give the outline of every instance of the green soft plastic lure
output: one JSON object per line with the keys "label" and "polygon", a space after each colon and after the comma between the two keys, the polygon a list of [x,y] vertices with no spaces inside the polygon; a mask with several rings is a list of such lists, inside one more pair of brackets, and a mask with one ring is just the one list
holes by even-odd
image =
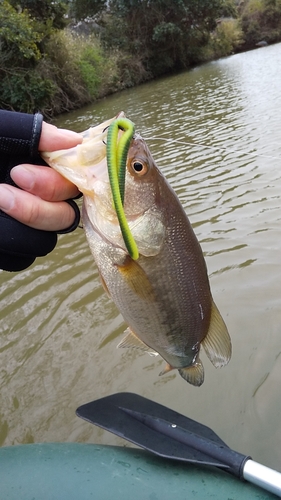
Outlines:
{"label": "green soft plastic lure", "polygon": [[[115,208],[121,231],[125,244],[129,254],[133,260],[137,260],[139,257],[139,251],[130,229],[125,215],[124,208],[125,182],[127,156],[131,141],[134,134],[134,124],[128,119],[119,117],[108,128],[106,151],[107,153],[107,160],[109,179],[113,200],[114,208]],[[120,138],[118,138],[120,128],[124,132]]]}

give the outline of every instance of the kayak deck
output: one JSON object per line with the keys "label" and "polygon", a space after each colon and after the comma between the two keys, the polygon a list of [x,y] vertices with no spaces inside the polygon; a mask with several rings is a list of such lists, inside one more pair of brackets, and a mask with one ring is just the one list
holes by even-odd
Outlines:
{"label": "kayak deck", "polygon": [[45,443],[41,444],[27,444],[0,448],[0,497],[6,500],[96,500],[122,500],[132,498],[136,500],[170,500],[177,497],[201,500],[215,498],[219,500],[231,499],[248,500],[274,500],[276,496],[248,483],[240,481],[229,474],[214,467],[198,466],[176,462],[154,456],[145,451],[133,448],[74,443]]}

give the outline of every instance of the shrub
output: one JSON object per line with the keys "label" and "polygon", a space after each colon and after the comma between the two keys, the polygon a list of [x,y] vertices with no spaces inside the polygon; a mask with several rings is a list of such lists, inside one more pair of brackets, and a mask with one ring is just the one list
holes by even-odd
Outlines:
{"label": "shrub", "polygon": [[41,76],[52,81],[55,89],[50,105],[53,114],[59,113],[80,107],[116,89],[113,83],[117,73],[116,61],[112,62],[112,58],[105,57],[98,41],[94,36],[87,38],[80,37],[67,30],[63,30],[52,34],[45,46],[45,55],[38,65],[38,71]]}
{"label": "shrub", "polygon": [[19,111],[32,113],[41,109],[48,105],[54,93],[54,86],[51,80],[41,78],[34,70],[32,71],[18,72],[12,75],[8,74],[0,80],[0,106],[6,108],[11,108]]}
{"label": "shrub", "polygon": [[20,12],[17,11],[5,0],[0,3],[0,49],[1,53],[6,54],[6,65],[13,67],[17,65],[20,67],[26,66],[26,61],[36,61],[40,59],[41,55],[38,45],[41,40],[41,34],[37,32],[34,26],[34,22],[26,11]]}
{"label": "shrub", "polygon": [[241,22],[245,40],[245,49],[254,47],[256,43],[263,40],[270,43],[280,41],[281,39],[281,0],[249,0],[241,10],[240,14],[241,16]]}
{"label": "shrub", "polygon": [[42,56],[39,45],[42,40],[42,34],[36,30],[36,24],[26,11],[21,12],[12,7],[6,0],[0,2],[0,105],[5,108],[28,112],[36,111],[47,104],[54,91],[54,88],[50,79],[43,79],[37,73],[35,69]]}
{"label": "shrub", "polygon": [[211,50],[213,57],[217,58],[229,55],[239,48],[243,42],[243,33],[241,28],[240,23],[237,19],[225,19],[220,22],[212,35],[210,43]]}
{"label": "shrub", "polygon": [[94,98],[98,96],[100,84],[102,79],[102,57],[99,50],[93,45],[87,42],[82,49],[78,62],[82,79],[90,95],[90,96]]}
{"label": "shrub", "polygon": [[55,90],[49,105],[50,111],[47,113],[56,114],[82,106],[90,101],[91,97],[86,87],[82,77],[78,62],[79,56],[81,49],[81,44],[78,39],[73,37],[68,32],[60,31],[52,34],[49,38],[45,45],[45,54],[37,68],[38,72],[41,77],[52,81]]}

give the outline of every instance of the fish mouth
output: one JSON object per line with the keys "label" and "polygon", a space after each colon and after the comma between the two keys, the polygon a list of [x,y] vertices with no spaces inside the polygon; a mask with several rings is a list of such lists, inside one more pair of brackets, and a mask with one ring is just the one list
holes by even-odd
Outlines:
{"label": "fish mouth", "polygon": [[[59,150],[51,152],[41,152],[42,158],[54,169],[67,179],[75,184],[83,193],[88,192],[87,185],[89,178],[98,177],[103,174],[103,170],[107,170],[104,165],[104,160],[106,160],[106,140],[108,127],[115,121],[116,116],[96,126],[92,127],[81,133],[83,140],[81,144],[69,149]],[[125,113],[122,111],[117,114],[117,117],[125,117]],[[88,171],[88,175],[84,174]]]}

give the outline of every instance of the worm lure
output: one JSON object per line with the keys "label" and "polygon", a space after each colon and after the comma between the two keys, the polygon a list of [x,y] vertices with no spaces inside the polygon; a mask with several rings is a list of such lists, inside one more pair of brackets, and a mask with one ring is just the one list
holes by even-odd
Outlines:
{"label": "worm lure", "polygon": [[[133,260],[137,260],[139,257],[139,251],[128,224],[124,210],[125,180],[127,156],[131,141],[134,134],[134,124],[128,119],[119,117],[108,128],[106,149],[109,180],[111,189],[114,207],[116,212],[124,242],[129,254]],[[119,139],[119,129],[124,132]]]}

